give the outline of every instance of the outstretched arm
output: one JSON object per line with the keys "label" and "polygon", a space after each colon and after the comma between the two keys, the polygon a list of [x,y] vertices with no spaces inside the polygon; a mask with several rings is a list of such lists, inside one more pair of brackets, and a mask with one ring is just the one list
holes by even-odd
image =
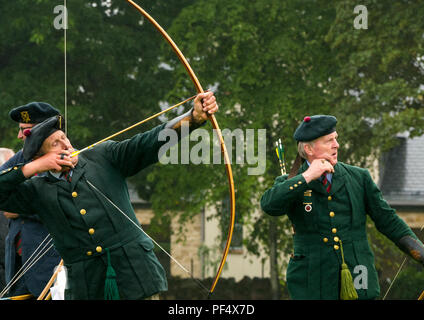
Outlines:
{"label": "outstretched arm", "polygon": [[104,156],[126,177],[133,175],[151,164],[156,163],[159,159],[159,150],[166,142],[164,139],[160,140],[159,135],[163,129],[172,130],[177,133],[177,136],[180,140],[184,123],[188,126],[188,133],[204,124],[208,117],[208,114],[212,114],[218,112],[218,107],[215,97],[212,92],[205,92],[197,95],[194,101],[194,107],[186,113],[162,125],[156,127],[149,131],[138,134],[131,138],[121,142],[115,142],[109,141],[104,144]]}
{"label": "outstretched arm", "polygon": [[420,263],[424,265],[424,246],[411,229],[396,213],[394,209],[390,207],[388,203],[384,200],[381,192],[377,186],[373,181],[368,171],[365,171],[365,194],[367,211],[374,222],[377,229],[392,241],[404,252]]}

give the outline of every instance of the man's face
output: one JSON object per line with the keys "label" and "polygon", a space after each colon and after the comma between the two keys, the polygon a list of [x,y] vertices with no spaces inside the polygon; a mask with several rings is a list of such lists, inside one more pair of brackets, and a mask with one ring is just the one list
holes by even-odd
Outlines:
{"label": "man's face", "polygon": [[337,141],[338,136],[337,132],[333,132],[333,133],[323,136],[315,140],[313,147],[310,148],[308,154],[310,162],[316,159],[326,159],[334,166],[337,162],[338,151],[339,145]]}
{"label": "man's face", "polygon": [[23,133],[24,130],[27,129],[31,129],[36,124],[24,123],[19,123],[19,129],[17,138],[21,140],[25,141],[26,137]]}
{"label": "man's face", "polygon": [[44,154],[50,152],[55,152],[65,150],[72,152],[74,150],[69,140],[66,136],[64,132],[60,130],[57,130],[44,140],[41,149]]}
{"label": "man's face", "polygon": [[[40,150],[42,155],[50,152],[64,153],[69,156],[74,150],[69,140],[66,136],[64,132],[59,130],[51,134],[48,138],[44,140]],[[75,156],[70,159],[74,166],[78,163],[78,156]],[[67,167],[62,167],[62,171],[70,169]]]}

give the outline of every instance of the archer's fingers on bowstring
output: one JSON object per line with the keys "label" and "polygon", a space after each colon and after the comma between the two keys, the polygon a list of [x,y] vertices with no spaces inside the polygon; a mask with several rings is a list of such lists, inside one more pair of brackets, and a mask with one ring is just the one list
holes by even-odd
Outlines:
{"label": "archer's fingers on bowstring", "polygon": [[74,165],[71,158],[67,153],[63,152],[57,155],[56,163],[62,167],[64,166],[73,168],[74,166]]}

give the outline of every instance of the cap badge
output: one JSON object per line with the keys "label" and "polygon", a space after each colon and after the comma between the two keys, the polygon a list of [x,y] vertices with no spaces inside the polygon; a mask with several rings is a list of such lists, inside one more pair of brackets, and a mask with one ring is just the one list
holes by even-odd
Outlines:
{"label": "cap badge", "polygon": [[25,123],[29,123],[31,121],[30,118],[28,111],[21,111],[20,114],[21,114],[22,122]]}

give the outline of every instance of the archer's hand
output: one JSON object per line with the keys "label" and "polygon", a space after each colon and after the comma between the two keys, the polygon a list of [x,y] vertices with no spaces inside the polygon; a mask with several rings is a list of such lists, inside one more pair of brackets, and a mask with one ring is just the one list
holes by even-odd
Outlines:
{"label": "archer's hand", "polygon": [[60,150],[58,151],[54,151],[47,153],[42,156],[23,166],[22,169],[24,176],[28,178],[36,174],[48,171],[54,171],[58,172],[62,171],[66,167],[70,168],[74,168],[73,160],[70,156],[71,152],[67,150]]}
{"label": "archer's hand", "polygon": [[216,113],[218,110],[218,105],[216,101],[216,99],[213,93],[213,92],[208,91],[208,92],[198,94],[194,100],[194,104],[193,117],[196,122],[203,122],[207,120],[208,118],[208,114],[210,115]]}
{"label": "archer's hand", "polygon": [[330,162],[325,159],[317,159],[313,160],[308,169],[302,174],[305,179],[306,182],[308,183],[313,180],[315,180],[319,178],[325,173],[334,173],[334,168],[331,164]]}

